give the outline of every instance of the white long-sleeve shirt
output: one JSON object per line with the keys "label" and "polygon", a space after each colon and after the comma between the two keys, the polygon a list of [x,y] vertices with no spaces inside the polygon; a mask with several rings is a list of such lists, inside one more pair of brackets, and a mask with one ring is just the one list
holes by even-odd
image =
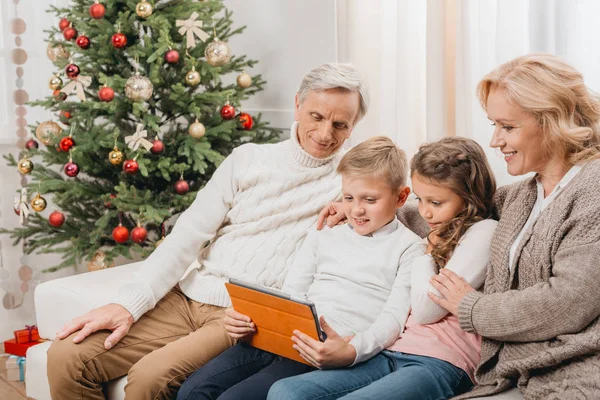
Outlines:
{"label": "white long-sleeve shirt", "polygon": [[[373,237],[362,236],[353,231],[348,224],[309,233],[290,268],[282,289],[289,294],[304,295],[315,303],[318,314],[324,317],[335,331],[342,336],[355,335],[349,343],[355,347],[357,354],[354,364],[367,360],[394,342],[403,329],[410,307],[410,279],[411,269],[417,268],[420,263],[424,269],[430,261],[425,252],[426,247],[419,237],[395,219],[391,224],[394,229],[388,234],[374,233]],[[391,230],[387,226],[381,229]]]}

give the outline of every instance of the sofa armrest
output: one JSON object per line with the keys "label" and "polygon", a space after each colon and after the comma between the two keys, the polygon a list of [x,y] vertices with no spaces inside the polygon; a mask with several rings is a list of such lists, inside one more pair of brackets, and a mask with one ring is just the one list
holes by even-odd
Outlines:
{"label": "sofa armrest", "polygon": [[76,317],[81,315],[96,307],[107,304],[117,298],[119,288],[124,283],[133,280],[135,274],[141,266],[141,262],[137,262],[126,265],[88,273],[81,274],[44,282],[36,287],[34,297],[38,329],[42,338],[53,339],[64,324]]}

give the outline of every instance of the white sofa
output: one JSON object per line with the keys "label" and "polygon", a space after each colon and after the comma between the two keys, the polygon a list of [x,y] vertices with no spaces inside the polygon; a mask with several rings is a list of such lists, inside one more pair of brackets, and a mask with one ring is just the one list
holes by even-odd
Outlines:
{"label": "white sofa", "polygon": [[[56,334],[65,323],[95,307],[105,304],[115,298],[119,287],[122,283],[133,279],[135,273],[139,268],[141,263],[137,262],[123,266],[49,281],[39,285],[35,291],[35,303],[37,318],[37,323],[41,337],[46,338],[54,338]],[[26,387],[26,393],[28,397],[38,400],[51,400],[46,370],[46,353],[51,341],[29,348],[27,352]],[[124,377],[110,382],[105,386],[106,397],[110,400],[124,400],[124,387],[128,378]],[[524,397],[514,389],[499,395],[485,398],[491,400],[520,400]]]}

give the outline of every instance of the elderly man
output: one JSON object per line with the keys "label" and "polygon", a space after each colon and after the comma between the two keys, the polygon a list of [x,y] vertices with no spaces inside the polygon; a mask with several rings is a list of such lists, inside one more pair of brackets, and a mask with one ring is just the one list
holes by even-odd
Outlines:
{"label": "elderly man", "polygon": [[[172,232],[145,261],[134,282],[124,285],[115,302],[93,310],[67,324],[48,351],[48,373],[52,397],[56,399],[103,399],[102,383],[128,374],[128,383],[125,389],[127,398],[136,399],[171,398],[187,376],[234,343],[224,328],[223,318],[230,301],[223,282],[232,277],[262,285],[279,288],[308,229],[314,227],[320,210],[339,196],[341,186],[335,171],[341,155],[339,150],[368,108],[367,94],[359,74],[351,65],[328,63],[314,69],[305,76],[295,97],[295,118],[289,140],[275,144],[246,144],[237,148],[223,162],[189,208],[181,215]],[[196,268],[185,274],[193,261]]]}

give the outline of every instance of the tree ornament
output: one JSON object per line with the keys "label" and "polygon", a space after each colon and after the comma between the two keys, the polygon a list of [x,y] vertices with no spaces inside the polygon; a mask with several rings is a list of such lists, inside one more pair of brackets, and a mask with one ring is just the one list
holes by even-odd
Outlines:
{"label": "tree ornament", "polygon": [[62,123],[66,125],[70,125],[70,124],[69,120],[72,116],[71,112],[64,110],[62,110],[59,115],[59,119],[61,122]]}
{"label": "tree ornament", "polygon": [[48,87],[53,90],[56,90],[61,88],[63,83],[62,79],[59,77],[55,75],[54,75],[52,76],[51,76],[48,82]]}
{"label": "tree ornament", "polygon": [[47,204],[46,200],[39,194],[41,193],[37,193],[35,197],[31,200],[31,206],[36,212],[40,212],[44,210],[46,208]]}
{"label": "tree ornament", "polygon": [[147,18],[152,15],[153,9],[152,5],[145,0],[141,0],[136,6],[136,14],[141,18]]}
{"label": "tree ornament", "polygon": [[183,36],[184,34],[186,37],[186,47],[189,48],[195,47],[196,45],[195,37],[198,37],[203,43],[211,36],[205,32],[201,29],[203,25],[203,21],[199,21],[195,20],[200,16],[197,12],[193,12],[188,20],[176,20],[176,26],[181,28],[177,31]]}
{"label": "tree ornament", "polygon": [[177,194],[182,195],[183,195],[189,192],[190,188],[189,183],[183,179],[182,175],[179,180],[174,184],[174,188]]}
{"label": "tree ornament", "polygon": [[252,77],[244,71],[236,78],[237,85],[241,88],[246,88],[250,87],[252,83]]}
{"label": "tree ornament", "polygon": [[112,234],[113,239],[118,243],[125,243],[128,241],[129,237],[129,230],[120,223],[117,227],[113,229]]}
{"label": "tree ornament", "polygon": [[30,149],[34,148],[36,149],[40,147],[39,146],[38,141],[37,143],[34,139],[29,139],[25,144],[25,148],[28,150],[32,150]]}
{"label": "tree ornament", "polygon": [[53,98],[58,102],[64,101],[67,97],[68,95],[60,90],[59,91],[58,89],[53,92]]}
{"label": "tree ornament", "polygon": [[90,40],[87,36],[83,35],[80,35],[76,40],[76,45],[82,49],[87,49],[89,48],[91,44]]}
{"label": "tree ornament", "polygon": [[24,175],[28,174],[33,170],[34,166],[32,161],[26,158],[20,159],[17,166],[20,173]]}
{"label": "tree ornament", "polygon": [[113,100],[115,95],[115,94],[114,90],[110,87],[106,86],[103,86],[98,92],[98,96],[101,101],[105,102],[109,102]]}
{"label": "tree ornament", "polygon": [[104,17],[105,13],[105,9],[104,5],[100,4],[97,0],[96,3],[90,6],[89,11],[90,16],[95,19],[100,19]]}
{"label": "tree ornament", "polygon": [[113,149],[109,154],[108,158],[110,163],[113,165],[120,165],[123,161],[123,157],[124,159],[123,153],[119,150],[117,146],[115,145]]}
{"label": "tree ornament", "polygon": [[74,140],[73,140],[71,136],[67,136],[69,137],[63,137],[60,141],[60,142],[59,146],[61,150],[65,152],[69,152],[72,147],[76,144]]}
{"label": "tree ornament", "polygon": [[234,118],[235,116],[235,108],[228,103],[230,102],[227,102],[221,109],[220,114],[222,118],[226,120],[230,120]]}
{"label": "tree ornament", "polygon": [[67,59],[70,57],[70,53],[67,51],[63,45],[59,43],[59,44],[54,45],[50,42],[47,47],[46,53],[48,58],[53,62],[54,62],[58,59]]}
{"label": "tree ornament", "polygon": [[120,49],[126,46],[127,44],[127,37],[123,34],[119,32],[112,35],[111,42],[114,48]]}
{"label": "tree ornament", "polygon": [[147,234],[148,234],[147,230],[138,223],[138,226],[137,226],[132,230],[131,234],[131,238],[133,242],[140,244],[144,243],[147,238]]}
{"label": "tree ornament", "polygon": [[253,120],[251,115],[246,113],[240,113],[238,116],[239,121],[241,125],[244,130],[251,130],[253,126]]}
{"label": "tree ornament", "polygon": [[139,169],[139,165],[135,159],[129,159],[131,160],[126,160],[123,164],[123,171],[128,174],[132,175],[137,173]]}
{"label": "tree ornament", "polygon": [[64,167],[64,171],[67,176],[71,177],[75,177],[78,175],[79,171],[79,166],[75,163],[73,162],[71,154],[69,157],[69,161]]}
{"label": "tree ornament", "polygon": [[63,31],[70,26],[71,23],[70,22],[67,18],[62,18],[59,22],[59,28],[61,32]]}
{"label": "tree ornament", "polygon": [[62,226],[66,219],[64,214],[58,211],[54,211],[49,215],[48,220],[50,225],[57,228],[61,226]]}
{"label": "tree ornament", "polygon": [[202,138],[205,134],[206,130],[204,125],[196,118],[195,122],[191,124],[188,130],[190,136],[194,138],[198,139]]}
{"label": "tree ornament", "polygon": [[27,202],[27,190],[24,186],[21,190],[20,196],[15,197],[14,208],[16,214],[20,216],[19,220],[21,225],[25,223],[29,213],[29,208]]}
{"label": "tree ornament", "polygon": [[215,67],[224,65],[229,62],[231,57],[230,50],[227,44],[215,37],[213,41],[209,43],[205,50],[205,56],[207,60],[208,64]]}
{"label": "tree ornament", "polygon": [[143,76],[142,77],[138,72],[127,80],[125,86],[125,90],[126,96],[130,99],[134,101],[145,101],[149,99],[152,95],[153,91],[153,86],[151,81],[147,77]]}
{"label": "tree ornament", "polygon": [[187,72],[185,79],[187,85],[193,87],[197,86],[200,82],[201,81],[201,77],[199,73],[195,70],[195,66],[194,68],[193,66],[191,70]]}
{"label": "tree ornament", "polygon": [[80,69],[76,64],[70,63],[72,64],[68,64],[65,68],[65,72],[68,77],[72,79],[75,79],[80,73]]}
{"label": "tree ornament", "polygon": [[152,148],[149,150],[154,154],[159,154],[163,152],[165,147],[163,142],[157,138],[152,142]]}
{"label": "tree ornament", "polygon": [[58,137],[62,132],[62,128],[56,123],[52,121],[45,121],[40,124],[36,129],[36,136],[44,145],[48,146],[52,141],[52,137]]}
{"label": "tree ornament", "polygon": [[114,262],[109,262],[107,261],[105,253],[98,249],[94,254],[91,260],[87,265],[89,273],[100,270],[114,267]]}
{"label": "tree ornament", "polygon": [[146,139],[147,135],[147,131],[143,129],[144,127],[142,123],[138,123],[136,127],[136,132],[132,135],[128,136],[124,138],[127,145],[132,151],[137,151],[140,146],[144,147],[146,150],[150,150],[153,146],[151,142]]}
{"label": "tree ornament", "polygon": [[176,64],[179,60],[180,56],[178,51],[173,49],[170,49],[165,53],[164,58],[165,61],[170,64]]}
{"label": "tree ornament", "polygon": [[84,89],[84,87],[87,88],[92,83],[92,77],[80,75],[75,77],[60,91],[68,94],[74,91],[79,99],[82,101],[86,100]]}
{"label": "tree ornament", "polygon": [[65,40],[69,41],[75,38],[75,36],[76,38],[78,33],[76,29],[70,26],[63,30],[63,36],[65,39]]}

